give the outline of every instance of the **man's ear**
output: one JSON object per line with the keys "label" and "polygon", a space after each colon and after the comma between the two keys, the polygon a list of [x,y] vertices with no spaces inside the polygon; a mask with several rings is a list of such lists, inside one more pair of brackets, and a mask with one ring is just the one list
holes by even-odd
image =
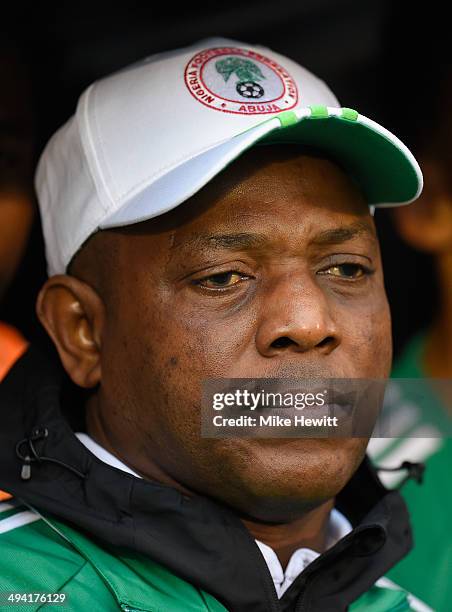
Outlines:
{"label": "man's ear", "polygon": [[405,241],[416,249],[436,255],[452,250],[452,194],[450,190],[448,181],[439,165],[432,161],[426,161],[423,165],[423,171],[425,179],[425,188],[420,198],[410,205],[398,207],[393,210],[393,216],[397,227],[400,234]]}
{"label": "man's ear", "polygon": [[102,338],[105,321],[105,308],[101,299],[94,289],[82,281],[74,277],[66,275],[56,275],[48,279],[40,291],[37,301],[36,310],[39,319],[54,342],[64,367],[74,383],[81,387],[88,388],[95,387],[101,380],[101,357]]}

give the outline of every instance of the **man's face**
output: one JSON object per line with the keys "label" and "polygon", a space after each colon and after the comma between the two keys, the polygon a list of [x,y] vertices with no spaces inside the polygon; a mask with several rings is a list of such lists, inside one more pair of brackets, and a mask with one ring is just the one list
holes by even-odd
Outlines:
{"label": "man's face", "polygon": [[367,439],[205,439],[200,434],[201,383],[208,378],[324,377],[341,378],[384,378],[389,374],[391,355],[390,320],[375,229],[366,203],[353,183],[332,161],[298,153],[294,146],[253,148],[185,204],[156,219],[122,231],[101,232],[102,247],[114,253],[114,265],[104,281],[108,289],[102,293],[106,314],[101,353],[102,376],[96,402],[113,445],[121,457],[145,475],[147,462],[158,465],[161,470],[188,489],[211,496],[256,519],[281,521],[294,517],[336,495],[349,480],[365,453]]}

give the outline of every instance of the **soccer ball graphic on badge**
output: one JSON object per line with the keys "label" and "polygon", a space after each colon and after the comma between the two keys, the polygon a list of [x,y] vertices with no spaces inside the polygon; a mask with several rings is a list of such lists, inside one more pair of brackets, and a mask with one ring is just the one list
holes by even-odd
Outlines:
{"label": "soccer ball graphic on badge", "polygon": [[262,86],[255,82],[251,81],[245,81],[243,82],[238,82],[236,86],[237,92],[242,96],[246,98],[251,98],[255,99],[263,96],[265,92]]}

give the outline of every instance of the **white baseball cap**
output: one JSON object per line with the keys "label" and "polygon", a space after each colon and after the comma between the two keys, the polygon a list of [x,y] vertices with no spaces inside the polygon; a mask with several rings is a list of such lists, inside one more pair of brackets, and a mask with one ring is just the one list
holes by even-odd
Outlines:
{"label": "white baseball cap", "polygon": [[75,114],[49,141],[40,159],[36,175],[36,186],[43,226],[49,275],[64,273],[71,259],[91,234],[98,230],[137,223],[165,213],[191,197],[240,154],[256,143],[298,143],[314,147],[337,159],[362,188],[370,207],[407,204],[417,198],[422,189],[422,174],[414,157],[399,139],[380,125],[351,109],[342,107],[325,83],[293,61],[266,48],[226,39],[216,38],[202,41],[190,47],[152,56],[94,83],[80,97]]}

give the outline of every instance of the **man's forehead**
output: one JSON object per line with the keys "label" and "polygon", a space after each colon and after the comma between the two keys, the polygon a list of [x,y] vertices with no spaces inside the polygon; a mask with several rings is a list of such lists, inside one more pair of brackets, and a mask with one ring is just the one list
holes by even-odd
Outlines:
{"label": "man's forehead", "polygon": [[[216,183],[181,206],[170,213],[173,218],[173,226],[168,226],[170,249],[215,249],[259,248],[281,233],[309,237],[310,241],[318,244],[339,243],[364,235],[375,237],[374,223],[364,199],[350,178],[332,162],[322,157],[308,155],[289,148],[289,152],[281,147],[261,147],[267,151],[248,152],[248,158],[216,179]],[[177,223],[179,212],[181,223]],[[191,206],[191,215],[187,210]]]}
{"label": "man's forehead", "polygon": [[311,148],[293,144],[277,145],[253,146],[232,163],[199,192],[199,196],[207,195],[213,192],[219,195],[226,194],[241,201],[248,192],[265,192],[262,194],[268,203],[274,203],[281,193],[293,190],[300,192],[327,191],[333,193],[340,190],[359,191],[349,173],[345,171],[337,160],[331,158],[323,152]]}
{"label": "man's forehead", "polygon": [[[149,231],[156,233],[193,227],[199,232],[207,223],[211,226],[225,223],[232,224],[255,225],[256,216],[264,221],[262,215],[267,215],[277,222],[283,212],[287,215],[290,207],[295,222],[301,214],[306,215],[311,207],[318,207],[325,214],[339,210],[350,213],[367,214],[368,210],[363,197],[355,183],[335,162],[313,151],[307,152],[294,145],[269,145],[250,149],[191,198],[172,210],[150,221]],[[135,231],[132,225],[130,231],[140,233],[140,226]]]}

